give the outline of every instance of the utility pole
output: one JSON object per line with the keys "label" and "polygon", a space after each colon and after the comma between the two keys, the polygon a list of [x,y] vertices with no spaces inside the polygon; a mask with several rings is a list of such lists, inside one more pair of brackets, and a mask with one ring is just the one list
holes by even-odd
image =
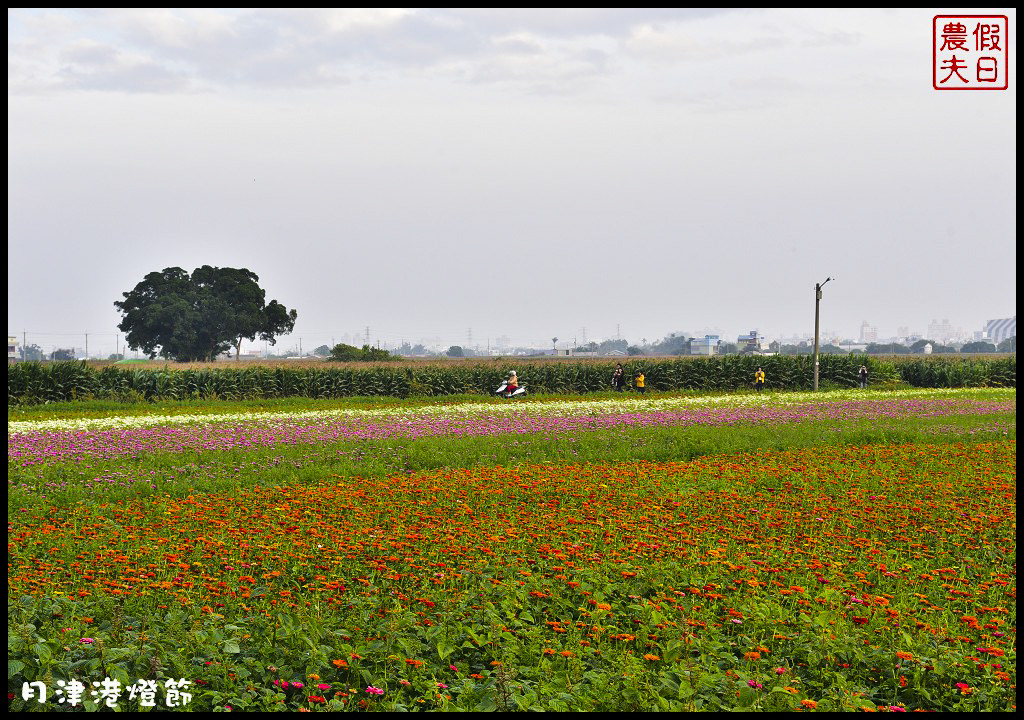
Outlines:
{"label": "utility pole", "polygon": [[85,358],[87,361],[88,357],[88,333],[85,333]]}
{"label": "utility pole", "polygon": [[816,283],[815,290],[815,325],[814,348],[814,375],[813,388],[815,392],[818,391],[819,385],[819,304],[822,297],[822,287],[833,278],[829,277],[823,283]]}

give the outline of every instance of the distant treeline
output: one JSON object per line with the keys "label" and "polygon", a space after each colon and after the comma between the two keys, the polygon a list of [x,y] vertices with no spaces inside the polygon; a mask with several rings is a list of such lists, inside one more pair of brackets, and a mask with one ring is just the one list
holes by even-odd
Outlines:
{"label": "distant treeline", "polygon": [[[609,390],[615,360],[552,361],[548,360],[517,362],[506,360],[390,363],[368,366],[206,368],[135,368],[112,366],[93,369],[80,360],[45,364],[30,362],[8,366],[8,405],[69,401],[79,399],[110,399],[118,401],[209,399],[261,399],[291,397],[328,398],[359,396],[384,396],[397,397],[492,393],[514,368],[531,393],[582,394]],[[706,358],[622,359],[630,390],[637,372],[642,371],[649,391],[693,390],[698,391],[731,391],[750,388],[757,368],[764,368],[768,390],[809,390],[813,388],[813,358],[809,356],[719,356]],[[819,385],[822,389],[856,387],[860,365],[867,365],[870,385],[928,387],[1016,387],[1016,355],[998,358],[929,357],[877,359],[860,356],[820,356]]]}

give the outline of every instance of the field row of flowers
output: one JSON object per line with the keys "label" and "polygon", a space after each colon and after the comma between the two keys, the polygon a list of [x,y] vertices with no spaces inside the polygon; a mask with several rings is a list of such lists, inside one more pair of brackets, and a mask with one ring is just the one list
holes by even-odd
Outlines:
{"label": "field row of flowers", "polygon": [[[1014,710],[1016,673],[1016,460],[1014,391],[863,393],[469,404],[254,415],[110,419],[9,425],[9,710],[54,710],[22,697],[23,683],[83,683],[185,680],[192,698],[185,710],[734,710]],[[919,428],[918,441],[850,444],[842,436],[881,424]],[[714,453],[739,436],[810,443],[789,449]],[[661,461],[679,448],[686,437],[707,450],[691,461]],[[497,463],[485,452],[512,445],[514,462]],[[657,460],[641,460],[646,441],[661,448]],[[145,709],[125,692],[119,710]],[[596,462],[568,462],[576,447]],[[402,470],[374,463],[393,453]],[[92,488],[84,497],[47,491]],[[229,491],[210,481],[230,477]]]}
{"label": "field row of flowers", "polygon": [[[823,403],[822,394],[803,392],[766,392],[762,394],[714,395],[627,395],[598,399],[564,399],[557,396],[525,397],[510,403],[502,400],[424,403],[420,401],[388,402],[375,407],[339,407],[279,412],[266,411],[224,412],[211,409],[216,405],[181,406],[155,414],[145,406],[123,406],[124,410],[113,414],[102,412],[96,417],[70,417],[35,420],[17,420],[9,417],[8,432],[17,434],[47,431],[77,431],[200,423],[300,421],[330,421],[336,419],[355,418],[384,420],[407,416],[418,418],[486,415],[575,416],[645,412],[676,412],[714,408],[756,408]],[[897,391],[855,390],[831,392],[824,401],[828,404],[850,400],[869,401],[917,400],[948,401],[956,404],[993,399],[1014,400],[1015,390],[985,389],[905,389]]]}
{"label": "field row of flowers", "polygon": [[230,450],[300,444],[319,445],[348,440],[450,436],[465,437],[522,434],[564,435],[616,427],[676,427],[762,423],[778,424],[820,420],[842,421],[867,418],[892,419],[951,415],[1009,413],[1015,410],[1015,400],[1009,392],[1006,399],[975,399],[961,394],[956,397],[920,397],[851,398],[841,401],[813,402],[778,396],[767,402],[757,402],[741,396],[737,401],[713,403],[686,398],[623,402],[550,402],[527,404],[468,404],[395,410],[331,411],[293,415],[258,414],[245,418],[234,415],[173,416],[160,425],[151,417],[129,418],[115,426],[110,419],[77,420],[63,428],[51,421],[10,423],[8,433],[9,459],[18,459],[24,465],[81,458],[113,458],[143,454]]}

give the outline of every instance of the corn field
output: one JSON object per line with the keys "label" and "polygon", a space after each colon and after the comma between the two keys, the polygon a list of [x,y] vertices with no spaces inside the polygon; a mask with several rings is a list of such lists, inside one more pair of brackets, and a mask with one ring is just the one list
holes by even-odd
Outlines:
{"label": "corn field", "polygon": [[[78,399],[149,400],[221,399],[234,400],[292,397],[329,398],[360,396],[439,396],[461,394],[490,394],[514,367],[531,393],[583,394],[610,390],[610,378],[617,360],[586,360],[534,359],[521,362],[506,359],[469,362],[416,362],[293,367],[252,366],[243,368],[176,368],[169,365],[159,368],[89,367],[83,360],[43,364],[34,362],[8,365],[8,405],[71,401]],[[809,356],[751,356],[731,355],[707,358],[625,358],[621,361],[628,380],[641,370],[651,391],[732,391],[751,388],[755,369],[764,368],[768,390],[808,390],[813,388],[813,358]],[[824,389],[857,386],[859,366],[867,365],[871,386],[899,385],[935,388],[964,387],[1016,387],[1015,356],[995,358],[905,358],[882,360],[862,356],[822,355],[819,359],[819,386]]]}

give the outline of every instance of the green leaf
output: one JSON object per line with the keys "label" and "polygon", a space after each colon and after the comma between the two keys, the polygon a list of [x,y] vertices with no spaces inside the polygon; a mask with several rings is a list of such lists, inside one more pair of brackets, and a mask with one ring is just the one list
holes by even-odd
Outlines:
{"label": "green leaf", "polygon": [[41,643],[37,643],[32,646],[32,650],[39,659],[41,664],[45,665],[50,663],[52,660],[52,652],[48,645]]}
{"label": "green leaf", "polygon": [[126,687],[132,683],[127,670],[123,664],[118,663],[108,667],[109,676],[113,679],[121,683],[122,687]]}
{"label": "green leaf", "polygon": [[227,653],[234,654],[240,653],[240,649],[239,644],[237,640],[231,639],[224,642],[223,652]]}

